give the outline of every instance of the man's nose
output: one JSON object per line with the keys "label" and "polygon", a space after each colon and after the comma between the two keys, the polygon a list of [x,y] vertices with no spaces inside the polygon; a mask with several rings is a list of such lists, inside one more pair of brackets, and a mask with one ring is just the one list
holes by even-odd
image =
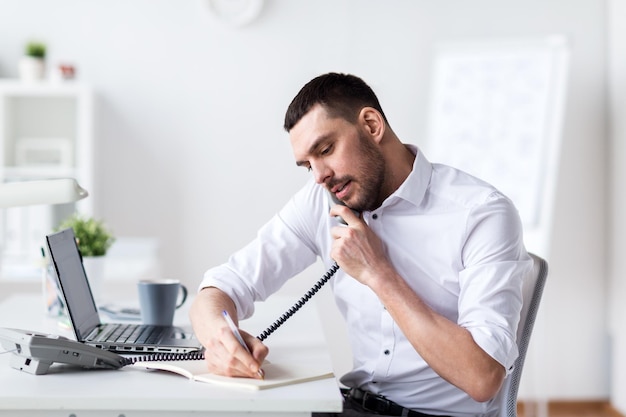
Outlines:
{"label": "man's nose", "polygon": [[328,179],[332,177],[332,172],[330,168],[324,163],[319,162],[317,163],[312,163],[311,167],[316,183],[320,184],[324,184]]}

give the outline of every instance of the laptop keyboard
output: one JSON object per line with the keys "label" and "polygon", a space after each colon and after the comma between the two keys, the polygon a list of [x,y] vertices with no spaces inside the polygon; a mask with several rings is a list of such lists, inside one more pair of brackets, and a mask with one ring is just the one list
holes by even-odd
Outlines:
{"label": "laptop keyboard", "polygon": [[151,344],[158,342],[168,327],[147,325],[125,324],[110,324],[106,326],[105,330],[98,335],[94,341],[96,342],[117,343]]}

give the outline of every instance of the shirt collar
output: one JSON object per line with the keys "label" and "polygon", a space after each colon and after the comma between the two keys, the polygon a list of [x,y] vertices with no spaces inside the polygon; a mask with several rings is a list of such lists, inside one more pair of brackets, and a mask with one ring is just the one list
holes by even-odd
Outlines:
{"label": "shirt collar", "polygon": [[430,182],[433,168],[431,164],[420,151],[417,146],[409,144],[404,145],[416,156],[414,162],[412,170],[409,175],[401,185],[387,200],[390,203],[397,198],[405,200],[417,206],[419,206],[424,198]]}

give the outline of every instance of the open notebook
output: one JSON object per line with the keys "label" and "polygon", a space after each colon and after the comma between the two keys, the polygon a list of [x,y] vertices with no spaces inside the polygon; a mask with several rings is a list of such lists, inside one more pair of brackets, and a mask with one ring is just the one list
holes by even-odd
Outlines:
{"label": "open notebook", "polygon": [[216,384],[229,387],[258,390],[283,386],[321,379],[333,377],[332,369],[323,367],[304,364],[283,364],[267,362],[262,366],[266,376],[262,379],[226,377],[207,373],[206,364],[203,360],[183,360],[181,361],[157,362],[148,361],[135,363],[130,367],[152,370],[169,371],[186,377],[194,381]]}

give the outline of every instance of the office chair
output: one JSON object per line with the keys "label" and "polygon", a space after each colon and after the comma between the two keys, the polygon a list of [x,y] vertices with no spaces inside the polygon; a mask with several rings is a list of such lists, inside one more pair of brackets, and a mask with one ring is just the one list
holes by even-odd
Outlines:
{"label": "office chair", "polygon": [[499,394],[500,398],[501,410],[500,417],[517,417],[517,398],[520,380],[530,338],[539,306],[548,272],[548,265],[546,261],[538,256],[530,254],[534,262],[533,271],[524,281],[522,290],[523,296],[523,302],[517,334],[519,355],[515,362],[515,367],[513,371],[505,380]]}

